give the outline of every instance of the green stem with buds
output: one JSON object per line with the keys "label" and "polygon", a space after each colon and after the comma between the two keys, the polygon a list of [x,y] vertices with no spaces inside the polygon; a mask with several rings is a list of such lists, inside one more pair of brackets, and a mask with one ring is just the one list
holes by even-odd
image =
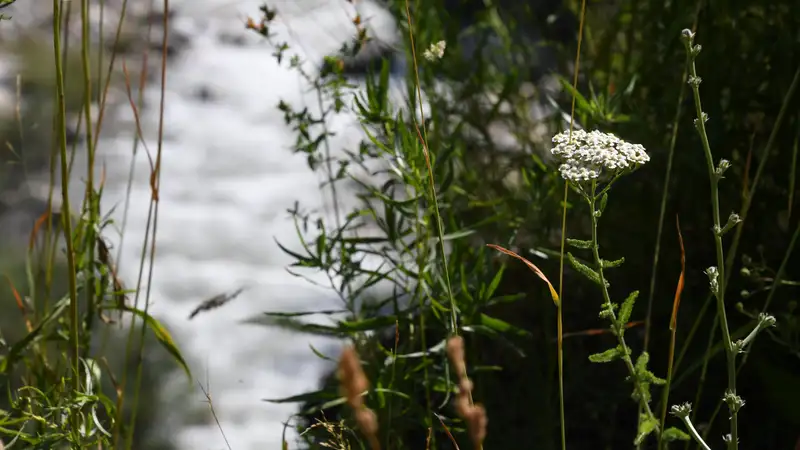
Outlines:
{"label": "green stem with buds", "polygon": [[[713,218],[713,231],[717,263],[717,270],[716,281],[709,270],[713,294],[716,299],[720,327],[722,334],[727,360],[728,388],[725,398],[730,410],[731,433],[728,448],[734,450],[738,449],[738,410],[741,406],[741,402],[736,395],[736,353],[727,321],[724,297],[726,285],[726,265],[722,240],[724,230],[720,220],[719,193],[718,185],[727,164],[721,162],[719,168],[715,168],[712,154],[705,126],[707,116],[703,111],[699,91],[700,79],[697,74],[695,60],[700,50],[700,46],[692,46],[694,34],[688,30],[684,30],[683,35],[685,45],[690,58],[690,72],[689,83],[692,89],[697,117],[695,124],[701,140],[707,166],[711,190],[711,202]],[[727,224],[724,229],[730,229]]]}

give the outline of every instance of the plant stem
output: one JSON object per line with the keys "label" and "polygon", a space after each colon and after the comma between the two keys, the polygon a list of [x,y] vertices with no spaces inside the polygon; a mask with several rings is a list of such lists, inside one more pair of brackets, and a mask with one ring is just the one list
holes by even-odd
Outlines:
{"label": "plant stem", "polygon": [[[61,215],[66,246],[70,303],[70,346],[72,359],[73,381],[72,388],[77,392],[81,392],[81,386],[79,373],[80,367],[79,356],[79,330],[80,324],[78,310],[77,284],[75,266],[75,257],[72,236],[72,216],[69,199],[69,178],[67,162],[66,121],[64,76],[61,52],[60,32],[61,12],[59,0],[53,0],[54,55],[56,70],[58,111],[57,128],[57,133],[60,150],[62,201],[62,208]],[[79,430],[80,413],[75,409],[72,417],[74,430]]]}
{"label": "plant stem", "polygon": [[[708,171],[711,191],[711,202],[714,226],[713,231],[716,253],[718,276],[718,285],[714,292],[717,302],[718,318],[726,353],[728,380],[728,389],[731,395],[736,395],[736,368],[735,361],[736,355],[731,337],[726,315],[724,297],[727,282],[726,275],[726,263],[720,230],[722,229],[719,207],[719,192],[718,185],[720,176],[716,174],[711,150],[705,127],[705,123],[699,91],[699,82],[691,82],[697,117],[696,125],[702,144]],[[734,450],[738,449],[738,408],[731,406],[730,411],[731,430],[729,447]],[[690,67],[691,77],[695,80],[699,80],[696,69],[695,59],[693,55]],[[691,43],[686,51],[692,52]]]}
{"label": "plant stem", "polygon": [[[592,224],[592,252],[597,272],[599,276],[604,303],[608,309],[613,326],[617,328],[621,328],[616,315],[611,305],[611,300],[606,283],[599,251],[598,232],[598,218],[595,213],[596,209],[596,182],[592,181],[592,186],[591,193],[588,197],[590,208]],[[623,359],[630,375],[631,379],[634,384],[634,388],[639,397],[640,405],[650,419],[655,417],[645,395],[644,391],[639,380],[636,375],[636,371],[629,353],[629,349],[621,332],[614,333],[617,337],[619,345],[624,349]],[[658,437],[661,433],[660,429],[655,430]]]}
{"label": "plant stem", "polygon": [[709,446],[705,442],[696,429],[693,425],[691,420],[687,417],[683,419],[685,425],[690,434],[695,441],[705,450],[711,450]]}

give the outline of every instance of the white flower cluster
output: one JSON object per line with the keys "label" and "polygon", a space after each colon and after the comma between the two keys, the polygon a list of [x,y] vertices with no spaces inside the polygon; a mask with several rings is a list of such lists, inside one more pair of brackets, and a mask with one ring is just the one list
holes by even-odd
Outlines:
{"label": "white flower cluster", "polygon": [[598,131],[573,130],[570,141],[570,131],[565,131],[554,136],[551,141],[555,144],[551,152],[561,164],[559,170],[563,178],[568,181],[578,183],[613,176],[628,170],[632,170],[645,163],[650,159],[643,146],[626,142],[611,134]]}
{"label": "white flower cluster", "polygon": [[442,40],[438,42],[431,45],[423,54],[423,55],[427,60],[432,61],[438,60],[442,58],[444,54],[446,47],[446,42]]}

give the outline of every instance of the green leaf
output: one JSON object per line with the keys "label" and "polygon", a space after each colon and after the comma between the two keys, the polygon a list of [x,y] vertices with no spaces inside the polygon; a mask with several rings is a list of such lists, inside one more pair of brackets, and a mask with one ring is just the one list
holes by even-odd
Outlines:
{"label": "green leaf", "polygon": [[[587,266],[576,259],[572,254],[568,252],[567,257],[570,264],[575,270],[582,274],[586,277],[591,281],[597,284],[602,286],[601,280],[599,274],[593,269]],[[610,285],[606,282],[606,288]]]}
{"label": "green leaf", "polygon": [[607,205],[608,198],[608,194],[607,192],[602,195],[600,202],[599,209],[599,210],[601,214],[603,213]]}
{"label": "green leaf", "polygon": [[[449,241],[458,239],[474,234],[475,230],[470,229],[466,229],[443,235],[443,241]],[[439,238],[435,236],[434,241],[438,243]]]}
{"label": "green leaf", "polygon": [[639,355],[636,361],[635,366],[636,371],[639,373],[647,370],[647,365],[649,362],[649,353],[645,351]]}
{"label": "green leaf", "polygon": [[395,325],[397,321],[397,318],[393,316],[379,316],[372,318],[368,318],[355,321],[345,321],[338,323],[341,329],[351,332],[369,331],[381,329]]}
{"label": "green leaf", "polygon": [[561,84],[563,88],[567,90],[569,95],[573,97],[576,101],[578,109],[587,112],[592,112],[593,108],[591,106],[589,101],[579,92],[573,87],[571,82],[564,77],[558,76],[557,78]]}
{"label": "green leaf", "polygon": [[349,312],[344,309],[339,309],[337,310],[317,310],[313,311],[291,312],[264,312],[263,314],[268,316],[275,317],[285,317],[289,318],[320,314],[321,315],[330,315],[344,313]]}
{"label": "green leaf", "polygon": [[663,439],[668,442],[675,441],[687,441],[691,439],[690,435],[675,427],[671,427],[664,430],[662,434]]}
{"label": "green leaf", "polygon": [[392,316],[382,316],[350,321],[340,321],[332,325],[326,325],[306,322],[296,319],[291,315],[299,315],[316,314],[314,313],[280,313],[268,312],[261,315],[244,320],[244,323],[250,324],[270,326],[286,329],[297,332],[329,337],[345,337],[355,332],[359,332],[377,330],[392,326],[396,323],[396,317]]}
{"label": "green leaf", "polygon": [[592,247],[592,241],[588,240],[570,239],[569,237],[567,240],[566,238],[566,243],[571,246],[578,249],[591,249]]}
{"label": "green leaf", "polygon": [[623,303],[619,311],[618,316],[618,321],[621,326],[623,326],[628,323],[635,303],[639,295],[639,291],[632,291]]}
{"label": "green leaf", "polygon": [[482,283],[479,294],[481,302],[486,303],[491,301],[492,296],[499,285],[504,273],[506,267],[507,266],[503,265],[493,278],[488,287]]}
{"label": "green leaf", "polygon": [[602,267],[605,269],[608,268],[613,268],[621,266],[625,261],[624,257],[617,260],[611,261],[605,260],[601,260]]}
{"label": "green leaf", "polygon": [[16,361],[18,356],[26,349],[28,345],[41,339],[40,332],[60,316],[70,302],[69,297],[65,297],[60,300],[45,318],[29,333],[21,340],[12,346],[6,358],[0,360],[0,373],[5,373],[11,369]]}
{"label": "green leaf", "polygon": [[262,399],[262,401],[276,404],[289,403],[303,403],[312,401],[327,400],[332,399],[337,397],[328,390],[318,390],[316,391],[308,392],[278,399]]}
{"label": "green leaf", "polygon": [[635,439],[633,444],[638,445],[642,444],[646,437],[656,430],[659,424],[657,419],[653,416],[649,416],[642,414],[639,423],[639,428]]}
{"label": "green leaf", "polygon": [[478,324],[471,325],[465,326],[461,329],[466,333],[472,333],[484,335],[497,340],[498,343],[503,345],[513,351],[519,356],[524,358],[526,356],[524,351],[508,338],[501,333],[487,326]]}
{"label": "green leaf", "polygon": [[621,358],[625,354],[621,347],[617,346],[600,353],[593,354],[589,356],[589,361],[596,363],[605,363],[612,362]]}
{"label": "green leaf", "polygon": [[175,359],[184,370],[191,383],[192,377],[191,372],[186,362],[177,346],[174,342],[171,335],[165,327],[157,320],[147,313],[139,309],[125,305],[123,305],[122,309],[135,315],[141,318],[145,323],[153,332],[157,340]]}
{"label": "green leaf", "polygon": [[484,314],[480,314],[480,323],[485,326],[500,333],[509,333],[517,336],[524,337],[530,336],[529,332],[523,329],[514,326],[500,319],[494,318]]}

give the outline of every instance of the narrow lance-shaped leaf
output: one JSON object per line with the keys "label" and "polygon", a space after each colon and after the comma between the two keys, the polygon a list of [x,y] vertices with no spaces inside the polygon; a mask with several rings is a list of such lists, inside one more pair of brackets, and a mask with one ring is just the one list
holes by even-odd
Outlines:
{"label": "narrow lance-shaped leaf", "polygon": [[618,316],[618,320],[620,324],[624,324],[628,323],[631,314],[636,300],[637,300],[640,291],[632,291],[623,303],[619,311]]}
{"label": "narrow lance-shaped leaf", "polygon": [[608,194],[607,192],[602,195],[600,202],[599,209],[599,210],[601,214],[603,213],[607,205],[608,198]]}
{"label": "narrow lance-shaped leaf", "polygon": [[583,240],[567,238],[566,243],[571,246],[578,249],[591,249],[592,247],[592,241],[588,240]]}
{"label": "narrow lance-shaped leaf", "polygon": [[625,352],[620,346],[618,346],[599,353],[593,354],[589,356],[589,361],[597,363],[605,363],[612,362],[621,358],[622,358]]}
{"label": "narrow lance-shaped leaf", "polygon": [[502,320],[484,314],[480,314],[480,323],[485,326],[499,332],[506,333],[511,333],[518,336],[530,336],[529,332],[523,329],[514,326]]}
{"label": "narrow lance-shaped leaf", "polygon": [[[574,269],[586,277],[591,281],[597,284],[602,286],[601,280],[599,274],[593,269],[587,266],[576,259],[572,254],[568,252],[567,257],[568,261],[573,268]],[[606,281],[606,287],[608,284]]]}
{"label": "narrow lance-shaped leaf", "polygon": [[122,304],[122,309],[135,315],[140,317],[153,332],[158,341],[175,359],[185,372],[190,381],[193,379],[189,367],[167,329],[157,320],[147,313],[139,309]]}
{"label": "narrow lance-shaped leaf", "polygon": [[639,423],[637,435],[633,443],[638,446],[644,442],[645,438],[657,429],[658,425],[658,420],[654,416],[650,415],[646,415],[642,414]]}
{"label": "narrow lance-shaped leaf", "polygon": [[676,330],[677,322],[677,316],[681,298],[685,283],[685,268],[686,264],[685,259],[685,250],[678,217],[676,215],[676,220],[681,256],[681,272],[679,278],[673,303],[673,307],[670,324],[670,330]]}
{"label": "narrow lance-shaped leaf", "polygon": [[620,266],[625,262],[625,258],[624,257],[617,260],[610,261],[608,260],[601,260],[602,267],[605,269],[610,268],[615,268]]}
{"label": "narrow lance-shaped leaf", "polygon": [[7,373],[8,370],[11,369],[18,358],[28,345],[40,339],[42,330],[49,326],[53,321],[57,319],[66,308],[70,301],[69,297],[65,297],[59,300],[47,316],[30,332],[22,339],[12,346],[6,358],[0,360],[0,373]]}
{"label": "narrow lance-shaped leaf", "polygon": [[668,442],[675,441],[687,441],[692,438],[686,433],[679,429],[674,427],[671,427],[664,430],[662,434],[663,440]]}
{"label": "narrow lance-shaped leaf", "polygon": [[487,246],[517,259],[525,263],[529,268],[532,271],[547,284],[554,304],[558,305],[559,301],[560,301],[557,293],[552,284],[538,267],[523,257],[509,250],[494,244],[487,244]]}

